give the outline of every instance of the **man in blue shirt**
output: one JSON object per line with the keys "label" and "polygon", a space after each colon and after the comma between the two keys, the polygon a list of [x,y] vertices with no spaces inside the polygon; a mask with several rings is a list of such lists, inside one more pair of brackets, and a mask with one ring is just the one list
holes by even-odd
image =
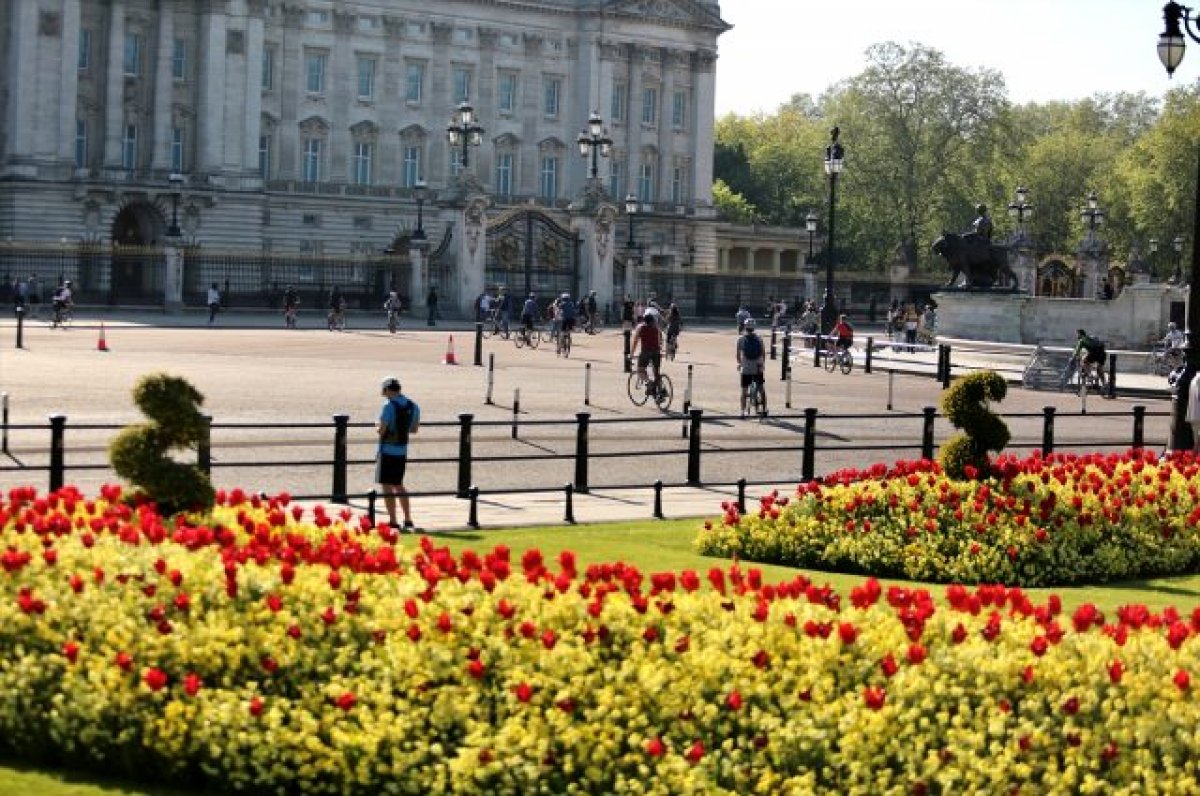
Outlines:
{"label": "man in blue shirt", "polygon": [[409,435],[419,431],[420,412],[417,404],[401,394],[401,385],[395,377],[389,377],[382,382],[382,394],[386,400],[376,426],[380,441],[377,458],[376,481],[380,485],[389,519],[389,526],[393,529],[400,529],[396,516],[397,497],[404,517],[403,528],[405,532],[414,531],[415,527],[411,518],[409,497],[403,483],[405,473]]}

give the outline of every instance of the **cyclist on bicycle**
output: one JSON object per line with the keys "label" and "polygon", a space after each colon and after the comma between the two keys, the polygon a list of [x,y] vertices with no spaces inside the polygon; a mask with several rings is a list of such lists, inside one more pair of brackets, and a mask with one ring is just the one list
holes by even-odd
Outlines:
{"label": "cyclist on bicycle", "polygon": [[1179,330],[1175,322],[1169,322],[1167,328],[1167,332],[1160,342],[1167,351],[1182,349],[1186,346],[1186,337],[1185,333]]}
{"label": "cyclist on bicycle", "polygon": [[521,321],[523,330],[527,337],[533,334],[534,330],[534,323],[536,311],[536,305],[535,294],[530,292],[523,304],[521,312]]}
{"label": "cyclist on bicycle", "polygon": [[564,348],[563,339],[568,338],[575,327],[578,314],[578,307],[566,291],[559,298],[557,310],[561,325],[557,348],[560,352]]}
{"label": "cyclist on bicycle", "polygon": [[1081,380],[1086,381],[1088,370],[1094,367],[1097,374],[1097,381],[1102,389],[1105,385],[1105,376],[1104,367],[1107,357],[1105,346],[1100,340],[1091,337],[1082,329],[1077,329],[1077,343],[1073,353],[1073,360],[1081,363]]}
{"label": "cyclist on bicycle", "polygon": [[328,318],[330,331],[344,326],[346,303],[339,286],[335,286],[331,291],[329,304],[330,312]]}
{"label": "cyclist on bicycle", "polygon": [[854,340],[854,328],[848,323],[846,314],[841,314],[830,335],[836,338],[836,349],[847,350],[852,347]]}
{"label": "cyclist on bicycle", "polygon": [[666,329],[666,337],[668,353],[673,352],[677,349],[678,339],[681,329],[681,314],[676,303],[671,303],[670,307],[667,314]]}
{"label": "cyclist on bicycle", "polygon": [[748,390],[751,384],[756,384],[761,397],[762,415],[767,415],[766,391],[764,383],[765,361],[765,347],[762,340],[755,331],[756,324],[752,317],[744,322],[744,332],[738,339],[736,352],[741,388],[740,398],[741,416],[744,419],[748,417]]}
{"label": "cyclist on bicycle", "polygon": [[283,304],[285,319],[285,326],[292,327],[295,325],[295,317],[300,303],[298,293],[294,286],[289,284],[285,289],[283,297]]}
{"label": "cyclist on bicycle", "polygon": [[67,280],[59,287],[58,287],[52,297],[54,323],[58,324],[62,322],[65,315],[69,313],[73,305],[72,297],[71,280]]}
{"label": "cyclist on bicycle", "polygon": [[[648,309],[644,314],[642,320],[633,332],[630,356],[637,355],[637,373],[646,381],[646,393],[651,396],[659,380],[661,361],[662,337],[656,314]],[[646,374],[647,365],[651,368],[653,375],[652,381]]]}
{"label": "cyclist on bicycle", "polygon": [[597,320],[597,314],[598,308],[597,304],[596,291],[592,289],[589,293],[584,302],[584,310],[586,313],[586,318],[585,325],[587,329],[594,332],[595,327]]}
{"label": "cyclist on bicycle", "polygon": [[402,306],[402,302],[398,295],[397,291],[394,290],[389,292],[388,296],[384,303],[383,307],[387,313],[389,330],[395,331],[396,326]]}

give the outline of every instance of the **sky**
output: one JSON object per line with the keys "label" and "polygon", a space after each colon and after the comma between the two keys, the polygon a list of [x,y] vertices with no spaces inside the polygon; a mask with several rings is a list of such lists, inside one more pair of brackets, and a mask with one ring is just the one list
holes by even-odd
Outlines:
{"label": "sky", "polygon": [[716,98],[716,115],[772,113],[796,93],[809,93],[815,98],[838,81],[859,74],[866,66],[864,51],[872,44],[891,41],[904,45],[918,43],[942,52],[950,65],[962,68],[990,67],[1003,74],[1010,100],[1017,103],[1080,99],[1099,93],[1144,91],[1158,97],[1174,85],[1190,84],[1200,77],[1200,45],[1190,42],[1182,63],[1170,81],[1157,56],[1156,44],[1163,27],[1161,10],[1166,0],[799,0],[721,0],[721,16],[734,27],[719,38]]}

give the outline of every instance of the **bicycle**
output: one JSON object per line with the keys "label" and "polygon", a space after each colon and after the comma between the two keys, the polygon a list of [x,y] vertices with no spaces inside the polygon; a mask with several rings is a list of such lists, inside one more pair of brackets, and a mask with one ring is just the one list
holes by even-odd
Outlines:
{"label": "bicycle", "polygon": [[332,309],[327,317],[327,324],[329,331],[345,331],[346,320],[344,308]]}
{"label": "bicycle", "polygon": [[583,326],[583,329],[586,334],[593,335],[597,334],[602,328],[601,320],[596,313],[587,316]]}
{"label": "bicycle", "polygon": [[56,328],[68,329],[73,318],[73,305],[63,305],[61,306],[55,306],[49,324],[51,329]]}
{"label": "bicycle", "polygon": [[665,356],[670,361],[674,361],[676,356],[678,344],[678,335],[668,335],[666,339]]}
{"label": "bicycle", "polygon": [[853,355],[848,347],[842,347],[832,343],[826,350],[824,355],[825,363],[825,369],[829,372],[833,372],[840,367],[843,374],[847,374],[851,373],[853,366]]}
{"label": "bicycle", "polygon": [[565,358],[569,358],[571,349],[572,341],[571,330],[564,329],[557,334],[556,354]]}
{"label": "bicycle", "polygon": [[660,372],[657,382],[651,382],[643,372],[635,371],[629,375],[627,386],[627,392],[632,403],[637,406],[644,406],[649,399],[653,398],[657,407],[664,412],[668,410],[673,399],[673,386],[669,377],[665,374]]}
{"label": "bicycle", "polygon": [[1068,363],[1061,380],[1063,389],[1082,394],[1086,392],[1098,393],[1104,390],[1106,384],[1101,363],[1088,363],[1081,368],[1079,359],[1072,358]]}
{"label": "bicycle", "polygon": [[388,309],[387,327],[390,333],[395,334],[397,330],[399,318],[399,310]]}
{"label": "bicycle", "polygon": [[297,310],[296,306],[286,307],[284,312],[285,328],[290,329],[296,329],[297,314]]}
{"label": "bicycle", "polygon": [[486,338],[495,336],[504,339],[508,339],[510,335],[510,330],[507,325],[507,322],[503,322],[498,310],[492,310],[484,324],[483,336]]}
{"label": "bicycle", "polygon": [[1184,354],[1182,349],[1173,346],[1169,347],[1160,344],[1156,344],[1151,354],[1150,366],[1153,373],[1160,376],[1166,376],[1178,367],[1184,364]]}
{"label": "bicycle", "polygon": [[766,416],[765,401],[765,396],[763,393],[763,385],[756,381],[752,381],[747,389],[747,406],[750,413],[757,415],[761,418]]}
{"label": "bicycle", "polygon": [[540,343],[542,338],[542,334],[537,328],[521,326],[514,332],[512,336],[515,346],[519,349],[525,347],[532,349],[536,349]]}

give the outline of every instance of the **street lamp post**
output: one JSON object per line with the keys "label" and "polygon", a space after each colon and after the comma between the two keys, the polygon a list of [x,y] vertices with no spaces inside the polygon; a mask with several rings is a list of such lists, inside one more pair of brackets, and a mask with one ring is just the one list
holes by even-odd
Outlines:
{"label": "street lamp post", "polygon": [[1153,278],[1157,277],[1157,255],[1159,243],[1157,239],[1152,237],[1148,241],[1148,249],[1150,256],[1150,272]]}
{"label": "street lamp post", "polygon": [[831,331],[837,320],[837,310],[834,294],[835,225],[836,191],[837,180],[843,168],[844,148],[838,141],[839,128],[835,126],[831,131],[831,141],[825,150],[824,169],[829,178],[829,196],[828,229],[826,245],[826,284],[821,314],[822,328],[825,333]]}
{"label": "street lamp post", "polygon": [[1016,221],[1019,233],[1023,236],[1025,232],[1024,225],[1027,218],[1033,214],[1034,207],[1031,203],[1027,202],[1028,194],[1028,189],[1019,185],[1015,191],[1015,200],[1009,203],[1008,208],[1009,213]]}
{"label": "street lamp post", "polygon": [[591,157],[590,168],[590,179],[594,180],[598,179],[598,157],[610,158],[613,141],[609,136],[597,111],[592,111],[588,123],[588,127],[579,134],[577,141],[581,156],[585,158]]}
{"label": "street lamp post", "polygon": [[1082,222],[1086,225],[1090,235],[1094,235],[1097,228],[1102,226],[1105,215],[1103,209],[1099,207],[1098,197],[1093,190],[1087,197],[1085,205],[1081,209],[1080,214]]}
{"label": "street lamp post", "polygon": [[[1185,418],[1192,378],[1200,368],[1200,342],[1189,327],[1200,322],[1200,245],[1193,245],[1187,307],[1187,341],[1185,349],[1185,368],[1177,380],[1177,388],[1172,412],[1171,435],[1171,448],[1177,451],[1191,449],[1193,442],[1192,430]],[[1189,38],[1200,44],[1200,38],[1194,30],[1195,20],[1188,18],[1188,10],[1172,0],[1163,7],[1164,29],[1158,40],[1158,54],[1170,78],[1183,58],[1186,43],[1180,23],[1184,22]],[[1200,242],[1200,151],[1198,161],[1195,203],[1193,207],[1193,242]]]}
{"label": "street lamp post", "polygon": [[809,248],[806,264],[812,262],[813,256],[813,249],[814,237],[816,232],[819,219],[814,212],[810,211],[805,218],[805,228],[807,232]]}
{"label": "street lamp post", "polygon": [[629,193],[624,199],[624,207],[628,221],[628,231],[626,245],[627,252],[624,271],[624,292],[627,296],[631,294],[633,290],[632,268],[635,262],[635,258],[640,259],[638,255],[638,249],[634,236],[634,219],[640,208],[639,198],[634,193]]}
{"label": "street lamp post", "polygon": [[423,206],[427,191],[427,185],[423,179],[418,178],[413,186],[413,192],[417,207],[417,222],[416,227],[410,238],[410,243],[417,248],[424,248],[427,244],[427,238],[423,226]]}
{"label": "street lamp post", "polygon": [[638,213],[639,207],[639,201],[635,194],[629,193],[624,200],[624,206],[628,221],[628,233],[626,245],[627,249],[632,253],[635,247],[634,232],[634,216]]}
{"label": "street lamp post", "polygon": [[171,193],[172,207],[172,216],[171,223],[167,232],[168,237],[176,239],[181,236],[181,232],[178,222],[178,205],[181,193],[181,188],[184,178],[182,174],[174,172],[169,175],[168,179],[172,187]]}
{"label": "street lamp post", "polygon": [[1185,241],[1184,236],[1176,236],[1172,242],[1173,248],[1176,254],[1174,272],[1171,280],[1176,284],[1180,284],[1182,279],[1182,257]]}
{"label": "street lamp post", "polygon": [[456,109],[447,128],[449,142],[452,147],[461,146],[461,155],[463,168],[469,167],[469,146],[479,146],[482,142],[482,136],[485,131],[475,120],[473,107],[469,103],[464,101]]}

